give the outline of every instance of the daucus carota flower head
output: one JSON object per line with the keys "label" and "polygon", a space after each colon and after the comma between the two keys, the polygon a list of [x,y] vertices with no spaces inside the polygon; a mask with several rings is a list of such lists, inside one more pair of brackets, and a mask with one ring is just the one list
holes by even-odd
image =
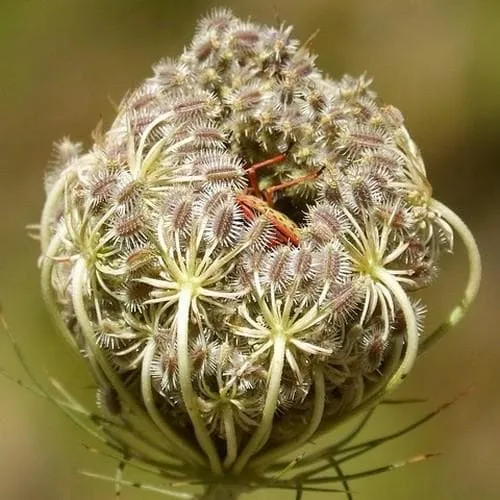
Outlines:
{"label": "daucus carota flower head", "polygon": [[[159,61],[153,68],[154,74],[124,98],[109,129],[94,133],[95,142],[87,151],[65,139],[56,145],[55,163],[47,176],[47,198],[41,223],[43,293],[65,336],[86,359],[96,379],[99,406],[110,415],[100,425],[116,451],[160,471],[165,477],[195,484],[270,485],[269,471],[276,473],[276,463],[293,452],[354,414],[373,407],[409,373],[418,353],[459,320],[476,293],[479,276],[479,259],[473,238],[458,216],[433,198],[422,159],[396,108],[381,103],[366,76],[330,79],[317,66],[308,46],[292,39],[290,27],[269,27],[239,20],[228,11],[218,9],[199,22],[195,36],[179,58]],[[454,231],[466,242],[471,264],[471,275],[463,297],[446,322],[433,333],[422,335],[424,309],[414,292],[432,285],[440,265],[441,254],[452,250]],[[303,474],[285,485],[308,485],[309,475]],[[315,452],[321,461],[335,454]],[[272,486],[282,485],[276,476]]]}

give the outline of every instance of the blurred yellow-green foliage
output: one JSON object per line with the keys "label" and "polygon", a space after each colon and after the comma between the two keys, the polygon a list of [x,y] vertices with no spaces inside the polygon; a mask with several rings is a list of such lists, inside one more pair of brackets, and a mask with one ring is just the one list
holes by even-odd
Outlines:
{"label": "blurred yellow-green foliage", "polygon": [[[402,425],[473,384],[476,390],[435,420],[408,437],[388,445],[351,468],[351,472],[429,451],[445,452],[442,457],[351,485],[364,499],[486,500],[500,498],[500,422],[498,314],[500,255],[500,171],[498,156],[500,145],[500,2],[475,0],[257,0],[251,1],[225,1],[240,16],[272,24],[284,19],[295,26],[295,35],[304,40],[319,27],[320,31],[312,46],[320,56],[318,65],[332,75],[369,73],[381,98],[403,110],[409,130],[422,149],[436,197],[455,209],[469,224],[478,239],[484,261],[484,278],[479,299],[464,321],[421,360],[397,395],[429,398],[430,404],[382,409],[366,434],[371,437]],[[0,284],[0,299],[10,323],[40,380],[47,380],[48,374],[61,378],[85,400],[92,402],[92,391],[82,366],[55,335],[43,306],[38,287],[37,244],[26,237],[25,224],[37,222],[43,201],[43,175],[53,140],[65,135],[89,143],[90,132],[101,117],[108,124],[113,114],[113,102],[119,101],[125,91],[150,74],[150,65],[163,56],[176,56],[190,39],[195,20],[217,3],[187,0],[0,0]],[[76,471],[82,468],[113,475],[114,464],[86,450],[82,443],[94,444],[49,403],[0,378],[0,498],[5,500],[110,499],[114,495],[112,485],[79,476]],[[429,323],[436,323],[458,296],[465,277],[464,254],[459,244],[453,258],[447,256],[441,278],[428,297],[431,311]],[[0,339],[0,366],[19,376],[22,372],[4,335]],[[126,489],[123,499],[155,499],[153,494]]]}

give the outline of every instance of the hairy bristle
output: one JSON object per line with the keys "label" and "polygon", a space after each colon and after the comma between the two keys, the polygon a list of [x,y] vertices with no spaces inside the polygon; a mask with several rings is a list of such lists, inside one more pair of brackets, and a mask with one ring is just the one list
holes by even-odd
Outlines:
{"label": "hairy bristle", "polygon": [[231,89],[226,91],[223,97],[225,105],[229,107],[233,113],[239,113],[255,109],[263,100],[265,96],[264,88],[257,83],[250,83],[240,87]]}
{"label": "hairy bristle", "polygon": [[294,82],[301,78],[307,77],[311,75],[315,69],[314,61],[316,57],[309,54],[306,50],[301,50],[294,54],[292,59],[285,64],[282,70],[285,78],[294,81]]}
{"label": "hairy bristle", "polygon": [[338,285],[331,291],[330,298],[330,303],[332,311],[340,322],[346,322],[352,318],[356,310],[358,310],[360,305],[361,293],[360,287],[356,281],[348,281],[348,282]]}
{"label": "hairy bristle", "polygon": [[187,133],[195,139],[195,146],[200,149],[218,148],[223,149],[226,147],[226,142],[229,135],[214,123],[208,121],[206,122],[201,121],[197,123],[190,124]]}
{"label": "hairy bristle", "polygon": [[218,340],[211,338],[209,333],[207,331],[203,331],[194,339],[190,343],[190,358],[195,372],[201,377],[205,377],[213,375],[216,371],[220,348],[220,344]]}
{"label": "hairy bristle", "polygon": [[262,249],[271,246],[271,242],[274,237],[275,233],[274,227],[271,224],[265,217],[261,216],[252,219],[248,225],[246,230],[243,235],[243,240],[250,243],[250,247],[254,249]]}
{"label": "hairy bristle", "polygon": [[168,395],[177,391],[179,382],[178,379],[178,366],[175,342],[169,338],[165,338],[158,342],[157,343],[157,348],[151,366],[151,373],[153,380],[157,382],[159,386],[159,391],[164,392]]}
{"label": "hairy bristle", "polygon": [[379,369],[384,359],[388,346],[388,342],[384,338],[382,334],[382,322],[381,318],[376,317],[371,320],[370,325],[367,326],[358,342],[361,352],[364,355],[361,360],[361,368],[366,374],[370,374]]}
{"label": "hairy bristle", "polygon": [[198,23],[196,30],[199,33],[215,31],[216,32],[222,32],[226,30],[235,19],[233,15],[231,10],[226,8],[214,8],[209,14],[201,19]]}
{"label": "hairy bristle", "polygon": [[66,166],[79,157],[83,150],[83,147],[81,143],[72,141],[67,137],[65,137],[55,143],[53,147],[53,158],[50,163],[55,167],[60,166]]}

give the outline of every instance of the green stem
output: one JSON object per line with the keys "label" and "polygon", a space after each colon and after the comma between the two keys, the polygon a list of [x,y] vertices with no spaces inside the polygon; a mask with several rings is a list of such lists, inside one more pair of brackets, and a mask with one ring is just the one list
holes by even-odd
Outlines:
{"label": "green stem", "polygon": [[274,342],[273,355],[270,368],[268,382],[267,394],[261,422],[257,430],[253,435],[237,460],[233,468],[234,474],[239,475],[251,457],[263,446],[271,431],[275,412],[277,407],[285,356],[287,340],[284,335],[276,335]]}
{"label": "green stem", "polygon": [[447,331],[458,323],[462,319],[477,295],[481,278],[481,261],[478,247],[473,235],[467,225],[451,210],[445,205],[435,199],[431,199],[429,206],[434,209],[437,213],[443,216],[460,237],[466,249],[470,268],[468,281],[462,298],[458,304],[452,310],[449,315],[447,320],[439,326],[421,342],[420,349],[422,353],[426,351],[440,339]]}
{"label": "green stem", "polygon": [[184,285],[179,293],[177,317],[177,357],[178,363],[179,379],[183,400],[192,423],[196,437],[200,446],[208,457],[212,470],[216,474],[222,474],[222,466],[215,446],[201,417],[194,390],[191,383],[192,369],[189,348],[189,326],[191,302],[193,297],[193,291],[191,285]]}
{"label": "green stem", "polygon": [[406,293],[393,275],[384,268],[379,268],[377,271],[377,277],[394,295],[403,313],[406,325],[406,331],[405,342],[406,340],[405,352],[401,363],[389,380],[386,387],[386,392],[393,391],[408,374],[412,368],[417,356],[419,344],[419,337],[416,316],[410,301]]}
{"label": "green stem", "polygon": [[226,406],[223,411],[224,426],[225,430],[226,442],[226,457],[224,461],[224,469],[229,469],[237,458],[238,445],[236,432],[232,408]]}
{"label": "green stem", "polygon": [[172,489],[168,489],[164,487],[159,487],[135,481],[131,481],[119,479],[115,477],[111,477],[83,470],[80,470],[79,473],[87,477],[88,477],[114,483],[114,484],[152,492],[171,498],[183,500],[194,500],[197,498],[192,494],[183,492]]}
{"label": "green stem", "polygon": [[50,232],[52,228],[53,221],[56,212],[59,208],[60,198],[64,192],[67,184],[76,174],[76,169],[74,166],[73,168],[69,168],[63,172],[48,194],[41,217],[40,228],[40,237],[42,254],[45,254],[49,245],[50,237]]}
{"label": "green stem", "polygon": [[[120,378],[110,365],[104,354],[98,347],[96,343],[94,330],[85,308],[84,289],[86,291],[87,271],[85,262],[81,257],[74,266],[73,273],[73,281],[72,285],[73,295],[73,305],[77,319],[79,323],[86,341],[87,346],[92,352],[102,369],[105,375],[119,395],[120,399],[129,406],[130,410],[148,427],[152,427],[151,422],[137,402],[131,395]],[[179,436],[174,431],[170,431],[166,436],[175,450],[169,452],[163,451],[168,457],[175,457],[175,453],[181,453],[180,456],[184,457],[192,463],[199,465],[204,466],[205,462],[198,452],[186,441]],[[168,426],[164,423],[163,434]]]}
{"label": "green stem", "polygon": [[[107,446],[113,451],[108,455],[116,460],[121,460],[124,446],[133,451],[134,456],[139,456],[135,446],[129,438],[137,438],[130,435],[130,430],[122,427],[119,423],[109,422],[88,411],[69,395],[59,382],[51,380],[52,385],[67,401],[61,401],[40,385],[37,378],[31,371],[14,337],[6,325],[6,330],[15,352],[30,381],[35,385],[32,387],[25,385],[20,381],[16,381],[21,385],[52,402],[75,424],[90,435]],[[143,465],[133,464],[138,468],[153,474],[161,474],[166,477],[170,476],[164,472],[164,468],[179,470],[179,466],[165,459],[165,453],[159,448],[138,437],[139,444],[144,448],[153,447],[155,452],[161,456],[162,468],[152,467],[147,463],[147,458],[143,458]],[[93,424],[98,424],[102,434],[98,432],[94,426],[80,418],[81,416]],[[182,470],[186,472],[186,465],[182,464]],[[177,480],[177,476],[170,479]],[[149,457],[152,451],[148,450]]]}
{"label": "green stem", "polygon": [[[359,405],[335,418],[323,421],[315,436],[316,440],[330,433],[333,428],[337,428],[342,424],[366,411],[373,410],[374,407],[383,400],[386,394],[386,382],[396,370],[395,366],[399,364],[403,341],[402,337],[396,338],[389,366],[377,386]],[[348,434],[347,438],[343,439],[335,444],[321,448],[309,454],[298,462],[296,466],[298,468],[305,467],[321,459],[325,456],[332,455],[340,447],[355,436]],[[287,463],[276,464],[273,469],[279,470],[288,465]]]}
{"label": "green stem", "polygon": [[41,284],[42,296],[45,302],[47,308],[56,326],[57,331],[62,335],[67,343],[77,352],[80,351],[74,336],[69,330],[67,326],[62,319],[57,306],[57,301],[52,284],[52,273],[56,262],[54,258],[57,254],[62,242],[62,238],[60,234],[56,233],[42,257],[41,264]]}
{"label": "green stem", "polygon": [[275,448],[251,461],[249,465],[252,469],[262,469],[273,463],[277,459],[285,456],[291,453],[307,443],[310,438],[314,435],[320,424],[323,416],[326,395],[325,388],[325,383],[323,371],[320,367],[316,367],[314,371],[314,404],[312,413],[309,424],[301,434],[290,442]]}
{"label": "green stem", "polygon": [[146,346],[144,350],[144,354],[142,363],[141,378],[141,391],[143,400],[147,411],[152,420],[167,438],[172,443],[177,447],[179,453],[183,452],[184,441],[176,433],[165,421],[158,409],[155,403],[151,383],[150,367],[155,353],[156,345],[154,339],[151,339]]}

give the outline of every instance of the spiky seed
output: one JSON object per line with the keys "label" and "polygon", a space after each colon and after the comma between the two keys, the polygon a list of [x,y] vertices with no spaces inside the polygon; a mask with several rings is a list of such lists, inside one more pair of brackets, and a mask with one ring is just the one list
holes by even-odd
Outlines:
{"label": "spiky seed", "polygon": [[227,138],[227,133],[214,123],[209,121],[205,122],[201,121],[197,123],[190,124],[187,132],[188,136],[192,136],[194,138],[196,147],[200,149],[209,149],[215,148],[225,149]]}
{"label": "spiky seed", "polygon": [[280,246],[275,249],[272,252],[263,263],[263,268],[261,274],[261,279],[264,283],[268,283],[277,289],[283,289],[286,284],[292,279],[290,272],[290,259],[291,249],[287,246]]}
{"label": "spiky seed", "polygon": [[89,180],[88,190],[91,207],[96,208],[100,207],[110,201],[114,196],[117,188],[119,176],[114,169],[111,170],[107,168],[99,168],[97,171],[92,173],[90,181]]}
{"label": "spiky seed", "polygon": [[314,259],[314,254],[311,248],[305,245],[301,247],[294,247],[291,251],[288,266],[289,264],[289,273],[293,280],[299,283],[306,281],[311,281],[316,275],[317,270],[316,267],[316,263]]}
{"label": "spiky seed", "polygon": [[361,362],[363,372],[369,375],[378,370],[383,362],[389,345],[387,339],[384,339],[383,334],[383,323],[382,319],[378,317],[373,317],[358,342],[363,355]]}
{"label": "spiky seed", "polygon": [[81,143],[72,142],[67,136],[62,139],[54,143],[52,156],[48,164],[44,179],[44,186],[46,194],[49,194],[52,188],[59,178],[63,170],[79,157],[82,152],[83,148]]}
{"label": "spiky seed", "polygon": [[399,109],[392,105],[385,105],[380,108],[381,115],[386,125],[391,128],[396,129],[404,125],[404,119],[403,115]]}
{"label": "spiky seed", "polygon": [[225,105],[229,107],[232,113],[241,113],[246,111],[253,110],[258,106],[259,106],[265,97],[265,88],[264,88],[256,82],[254,83],[250,83],[241,87],[227,89],[224,93],[223,98]]}
{"label": "spiky seed", "polygon": [[363,284],[356,280],[354,281],[349,281],[343,284],[338,285],[331,290],[329,304],[333,313],[335,313],[336,318],[342,323],[345,323],[353,318],[356,311],[359,310],[362,294],[361,289]]}
{"label": "spiky seed", "polygon": [[160,86],[170,90],[182,88],[193,78],[191,71],[187,65],[170,59],[163,59],[153,66],[153,70],[155,75],[154,82]]}
{"label": "spiky seed", "polygon": [[327,166],[321,173],[319,180],[319,195],[321,199],[331,203],[333,206],[342,206],[345,204],[344,200],[349,198],[350,190],[350,186],[347,180],[346,176],[343,172],[344,165],[341,161],[337,162],[335,160]]}
{"label": "spiky seed", "polygon": [[197,120],[207,117],[211,118],[218,116],[220,107],[215,96],[207,91],[198,91],[194,90],[190,92],[181,92],[173,98],[170,107],[174,120],[179,123]]}
{"label": "spiky seed", "polygon": [[119,177],[113,192],[113,200],[119,213],[124,214],[129,214],[139,209],[143,203],[144,196],[146,189],[146,187],[143,180],[139,179],[133,179],[128,173],[123,173]]}
{"label": "spiky seed", "polygon": [[145,302],[150,298],[150,294],[153,289],[152,285],[133,279],[129,279],[124,283],[121,294],[121,297],[126,309],[131,312],[141,312],[145,306]]}
{"label": "spiky seed", "polygon": [[216,36],[213,32],[205,32],[194,38],[192,43],[191,50],[197,60],[201,63],[207,60],[211,56],[215,54],[217,50],[220,46],[220,42]]}
{"label": "spiky seed", "polygon": [[113,224],[111,235],[117,244],[127,249],[132,249],[140,246],[144,246],[147,242],[150,229],[145,213],[141,211],[134,211],[126,215],[117,215]]}
{"label": "spiky seed", "polygon": [[289,84],[296,84],[301,79],[311,76],[315,70],[315,66],[314,62],[317,57],[311,55],[305,50],[301,50],[294,54],[294,57],[283,66],[282,71],[284,78],[289,81]]}
{"label": "spiky seed", "polygon": [[331,241],[346,229],[347,223],[345,215],[334,205],[330,203],[322,202],[310,208],[306,216],[307,223],[309,231],[315,234],[322,235],[321,239],[325,243]]}
{"label": "spiky seed", "polygon": [[271,223],[262,215],[251,220],[247,226],[247,230],[243,233],[243,241],[248,242],[250,247],[256,250],[263,249],[270,246],[275,236],[275,232]]}
{"label": "spiky seed", "polygon": [[231,199],[226,202],[221,204],[212,211],[209,216],[207,228],[207,233],[209,241],[214,242],[224,247],[232,246],[240,238],[243,225],[243,218],[240,207]]}
{"label": "spiky seed", "polygon": [[194,173],[201,173],[205,178],[205,182],[210,185],[231,188],[235,190],[242,190],[247,184],[246,175],[241,162],[237,157],[223,153],[208,152],[200,157],[199,163],[195,164]]}
{"label": "spiky seed", "polygon": [[347,181],[350,186],[350,196],[345,200],[349,208],[356,212],[363,210],[370,210],[374,207],[382,202],[382,188],[377,178],[372,175],[372,171],[368,167],[354,166],[347,170]]}
{"label": "spiky seed", "polygon": [[173,340],[167,337],[160,339],[158,339],[157,346],[151,366],[151,377],[159,384],[159,390],[164,392],[168,395],[174,394],[178,389],[179,384],[178,377],[178,369],[177,354],[175,344]]}
{"label": "spiky seed", "polygon": [[132,250],[126,255],[124,260],[127,270],[130,274],[134,274],[140,272],[144,274],[149,274],[152,270],[156,268],[157,260],[158,256],[154,249],[150,246],[137,248]]}
{"label": "spiky seed", "polygon": [[343,283],[347,278],[351,271],[347,255],[338,241],[332,241],[322,247],[314,253],[314,264],[317,271],[318,280],[334,283]]}
{"label": "spiky seed", "polygon": [[54,143],[53,150],[53,155],[51,160],[49,163],[49,168],[53,168],[62,167],[69,165],[72,161],[76,160],[81,154],[83,150],[83,146],[81,143],[72,141],[67,137],[63,137],[62,139]]}
{"label": "spiky seed", "polygon": [[193,212],[193,206],[194,202],[193,195],[189,192],[180,191],[167,194],[167,201],[163,210],[163,218],[165,222],[165,230],[173,232],[178,232],[184,234],[188,234],[191,229],[191,224]]}
{"label": "spiky seed", "polygon": [[229,46],[235,50],[244,54],[250,54],[255,50],[261,36],[261,30],[251,23],[235,23],[235,25],[229,28],[226,35],[228,40]]}
{"label": "spiky seed", "polygon": [[200,378],[208,377],[216,373],[217,368],[217,363],[219,355],[220,346],[218,341],[211,339],[209,331],[203,331],[190,343],[190,357],[193,364],[193,369]]}
{"label": "spiky seed", "polygon": [[210,11],[210,13],[204,17],[200,19],[195,30],[199,33],[215,31],[218,32],[222,32],[226,31],[229,26],[234,22],[235,18],[233,15],[231,10],[226,8],[215,8]]}
{"label": "spiky seed", "polygon": [[354,122],[347,122],[341,125],[336,140],[336,146],[338,150],[344,152],[347,156],[352,157],[359,155],[363,150],[374,150],[383,149],[394,144],[394,140],[389,135],[386,130],[368,125]]}

